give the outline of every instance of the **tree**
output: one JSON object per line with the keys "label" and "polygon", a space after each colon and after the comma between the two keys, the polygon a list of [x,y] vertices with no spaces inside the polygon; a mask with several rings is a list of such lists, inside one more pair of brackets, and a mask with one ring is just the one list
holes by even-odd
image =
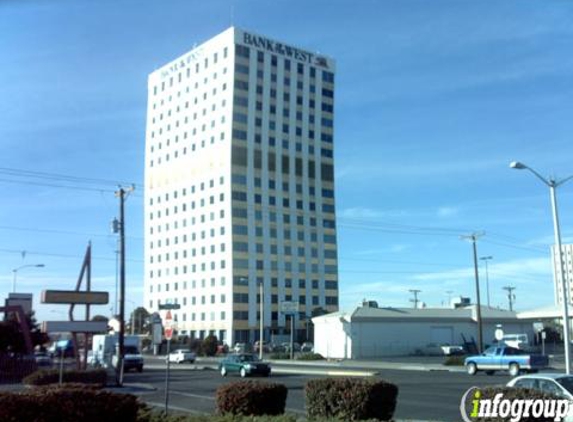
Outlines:
{"label": "tree", "polygon": [[[7,321],[0,322],[0,352],[11,351],[17,353],[25,353],[26,349],[22,327],[14,314],[10,314],[6,320]],[[32,347],[42,346],[48,342],[49,338],[47,334],[41,331],[39,324],[37,322],[33,311],[25,316],[30,332]]]}
{"label": "tree", "polygon": [[207,356],[215,356],[217,351],[218,341],[217,337],[212,335],[208,335],[203,341],[202,346],[202,350],[206,357]]}
{"label": "tree", "polygon": [[[129,321],[126,321],[126,331],[130,333],[132,332],[135,334],[146,334],[150,333],[151,325],[149,320],[150,316],[149,312],[143,307],[138,307],[133,310],[130,316]],[[132,323],[133,325],[133,331],[132,328]]]}
{"label": "tree", "polygon": [[102,315],[96,315],[91,318],[91,321],[104,322],[108,322],[109,320],[109,318]]}

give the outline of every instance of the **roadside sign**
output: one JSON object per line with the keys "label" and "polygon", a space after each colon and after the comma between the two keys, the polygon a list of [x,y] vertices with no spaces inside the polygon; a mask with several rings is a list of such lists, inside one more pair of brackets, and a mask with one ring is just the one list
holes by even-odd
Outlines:
{"label": "roadside sign", "polygon": [[161,324],[162,321],[160,316],[159,313],[156,312],[152,314],[150,318],[152,323],[157,323]]}
{"label": "roadside sign", "polygon": [[288,301],[283,301],[281,302],[280,303],[280,309],[283,314],[295,314],[299,312],[299,304],[298,302]]}
{"label": "roadside sign", "polygon": [[501,328],[497,328],[495,331],[495,339],[499,341],[501,341],[503,339],[504,333],[503,329]]}
{"label": "roadside sign", "polygon": [[108,325],[108,321],[44,321],[42,324],[42,331],[47,333],[60,332],[73,332],[96,333],[103,333],[107,332]]}
{"label": "roadside sign", "polygon": [[158,307],[159,310],[177,310],[181,308],[180,304],[172,303],[168,303],[164,304],[160,304]]}
{"label": "roadside sign", "polygon": [[173,335],[173,328],[171,327],[165,327],[164,332],[164,333],[166,340],[171,340]]}
{"label": "roadside sign", "polygon": [[87,292],[71,290],[43,290],[41,297],[41,303],[48,304],[91,304],[96,305],[107,304],[109,301],[109,293],[102,291],[93,291]]}

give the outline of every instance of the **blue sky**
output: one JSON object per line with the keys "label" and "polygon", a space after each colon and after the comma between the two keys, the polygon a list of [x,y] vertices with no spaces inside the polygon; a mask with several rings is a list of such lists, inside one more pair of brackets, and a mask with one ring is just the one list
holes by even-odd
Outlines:
{"label": "blue sky", "polygon": [[[336,187],[338,216],[341,308],[351,308],[365,298],[394,306],[410,306],[408,289],[419,289],[422,302],[438,307],[451,295],[475,296],[471,245],[459,236],[485,230],[478,244],[479,256],[493,255],[489,268],[491,304],[508,306],[501,286],[516,286],[516,309],[526,309],[554,303],[549,250],[553,237],[548,189],[530,174],[509,169],[509,161],[522,160],[546,176],[566,177],[573,174],[573,4],[568,1],[449,1],[443,0],[281,1],[246,0],[224,1],[28,1],[0,2],[0,190],[0,299],[10,292],[14,267],[44,263],[46,268],[24,268],[18,272],[18,290],[33,292],[37,299],[42,288],[65,289],[75,287],[87,241],[93,241],[93,289],[114,291],[116,237],[110,233],[109,223],[119,212],[114,192],[117,182],[137,184],[137,189],[127,202],[128,311],[141,303],[143,256],[142,194],[147,74],[227,28],[231,24],[334,57],[337,61],[335,128]],[[564,242],[573,242],[573,181],[558,190]],[[39,319],[61,319],[65,308],[43,305],[38,308]],[[51,178],[44,173],[82,177],[82,182]],[[7,168],[43,173],[25,177]],[[108,315],[111,304],[96,311]],[[482,265],[482,299],[486,296]]]}

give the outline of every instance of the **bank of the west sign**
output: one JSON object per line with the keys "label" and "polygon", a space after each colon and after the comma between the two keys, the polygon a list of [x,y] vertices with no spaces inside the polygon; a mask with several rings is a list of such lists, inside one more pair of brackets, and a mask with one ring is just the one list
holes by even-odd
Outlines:
{"label": "bank of the west sign", "polygon": [[289,58],[306,63],[328,68],[328,61],[325,57],[319,56],[309,52],[271,40],[262,36],[251,34],[246,32],[242,32],[242,38],[241,40],[243,44],[265,50]]}

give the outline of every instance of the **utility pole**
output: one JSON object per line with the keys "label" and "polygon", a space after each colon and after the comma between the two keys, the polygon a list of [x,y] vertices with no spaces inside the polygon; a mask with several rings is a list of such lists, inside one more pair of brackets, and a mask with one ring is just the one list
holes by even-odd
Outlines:
{"label": "utility pole", "polygon": [[481,313],[481,303],[480,296],[479,277],[478,264],[477,251],[477,247],[476,245],[477,239],[485,234],[485,232],[480,232],[478,233],[472,233],[471,235],[463,236],[462,235],[462,239],[472,240],[473,249],[474,269],[476,289],[477,314],[478,334],[478,352],[481,354],[483,351],[483,329]]}
{"label": "utility pole", "polygon": [[408,291],[414,295],[414,298],[409,301],[414,303],[414,309],[417,309],[418,307],[419,300],[418,299],[418,293],[422,292],[420,291],[422,290],[415,289],[411,289]]}
{"label": "utility pole", "polygon": [[126,190],[122,187],[115,193],[119,200],[119,265],[119,282],[120,286],[119,303],[119,333],[118,340],[119,346],[116,372],[117,376],[117,382],[118,386],[122,386],[123,382],[123,368],[125,352],[124,342],[125,334],[125,283],[125,226],[124,203],[127,195],[136,188],[133,186]]}
{"label": "utility pole", "polygon": [[515,299],[515,295],[512,293],[516,288],[512,286],[505,286],[504,285],[503,290],[505,290],[509,293],[507,294],[509,305],[509,310],[512,311],[513,311],[513,302]]}

